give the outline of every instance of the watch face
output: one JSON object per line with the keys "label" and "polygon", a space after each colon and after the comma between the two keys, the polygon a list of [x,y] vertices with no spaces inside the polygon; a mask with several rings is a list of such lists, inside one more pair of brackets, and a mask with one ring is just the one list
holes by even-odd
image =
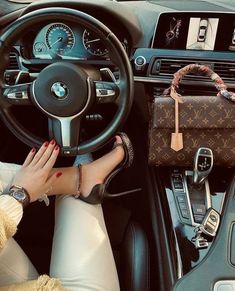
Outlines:
{"label": "watch face", "polygon": [[26,193],[25,195],[24,191],[20,190],[17,190],[13,192],[12,195],[14,198],[21,202],[23,202],[26,198]]}

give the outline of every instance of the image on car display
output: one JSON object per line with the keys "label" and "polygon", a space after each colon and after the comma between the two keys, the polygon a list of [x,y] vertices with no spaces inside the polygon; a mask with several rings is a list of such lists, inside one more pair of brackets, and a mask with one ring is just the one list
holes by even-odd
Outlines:
{"label": "image on car display", "polygon": [[0,0],[0,259],[0,291],[212,291],[235,291],[235,0]]}
{"label": "image on car display", "polygon": [[217,32],[218,22],[219,24],[219,19],[213,18],[196,18],[192,17],[190,19],[188,35],[186,47],[188,49],[209,50],[214,50],[215,41]]}
{"label": "image on car display", "polygon": [[232,33],[231,44],[229,46],[229,50],[234,51],[235,51],[235,25]]}
{"label": "image on car display", "polygon": [[181,19],[177,19],[174,17],[173,17],[170,22],[170,26],[169,29],[166,33],[165,39],[166,41],[166,47],[174,47],[177,41],[179,41],[180,32],[180,28],[182,24],[182,20]]}

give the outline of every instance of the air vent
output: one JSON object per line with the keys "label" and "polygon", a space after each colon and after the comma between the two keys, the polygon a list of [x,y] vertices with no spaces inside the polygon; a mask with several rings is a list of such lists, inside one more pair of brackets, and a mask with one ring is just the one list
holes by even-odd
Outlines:
{"label": "air vent", "polygon": [[214,66],[214,71],[222,78],[227,79],[225,78],[231,79],[235,79],[235,63],[215,63]]}
{"label": "air vent", "polygon": [[[176,71],[189,64],[196,63],[202,65],[206,65],[208,66],[218,74],[221,78],[228,79],[235,79],[235,63],[215,62],[210,62],[194,60],[184,60],[164,59],[156,59],[152,67],[151,73],[152,75],[165,76],[169,76],[171,77]],[[206,77],[199,75],[201,76],[196,76],[196,78],[204,78]],[[194,75],[189,75],[190,78]]]}
{"label": "air vent", "polygon": [[15,52],[10,52],[9,57],[9,64],[7,69],[10,70],[18,70],[19,68],[19,66],[17,57],[17,53]]}
{"label": "air vent", "polygon": [[171,75],[173,74],[181,68],[191,63],[189,61],[185,61],[161,59],[156,59],[158,60],[155,60],[152,70],[152,74],[157,75]]}
{"label": "air vent", "polygon": [[[154,63],[152,69],[152,74],[162,76],[172,75],[177,71],[183,67],[190,64],[194,63],[206,65],[212,68],[213,70],[213,64],[201,61],[189,60],[182,60],[164,59],[156,59]],[[202,77],[204,76],[199,76]]]}

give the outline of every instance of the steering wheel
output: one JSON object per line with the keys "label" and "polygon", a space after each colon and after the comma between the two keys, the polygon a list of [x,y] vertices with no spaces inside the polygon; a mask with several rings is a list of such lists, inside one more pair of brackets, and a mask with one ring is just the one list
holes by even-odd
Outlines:
{"label": "steering wheel", "polygon": [[[21,141],[30,146],[40,147],[43,141],[38,137],[29,132],[14,116],[11,111],[11,107],[29,104],[37,107],[48,119],[48,126],[49,136],[54,138],[61,147],[61,155],[73,156],[96,150],[112,137],[124,123],[130,111],[133,100],[133,89],[134,85],[132,71],[128,57],[123,47],[118,39],[108,28],[95,18],[83,12],[68,8],[44,8],[29,13],[22,16],[5,29],[0,39],[0,56],[1,60],[0,73],[0,86],[1,90],[0,103],[0,112],[3,120],[7,126]],[[4,79],[4,75],[8,62],[8,55],[13,44],[31,27],[41,24],[45,24],[61,21],[61,20],[79,24],[97,34],[102,40],[105,46],[108,48],[110,60],[120,69],[119,81],[107,82],[92,79],[94,72],[84,69],[84,66],[64,61],[58,61],[44,68],[33,82],[16,85],[6,85]],[[107,103],[114,102],[117,106],[117,110],[111,121],[101,133],[88,140],[80,142],[80,127],[82,118],[85,116],[88,110],[94,102],[99,103]]]}

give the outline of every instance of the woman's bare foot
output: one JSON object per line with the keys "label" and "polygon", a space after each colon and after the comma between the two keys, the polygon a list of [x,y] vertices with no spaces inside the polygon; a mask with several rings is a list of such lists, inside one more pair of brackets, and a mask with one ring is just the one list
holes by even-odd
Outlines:
{"label": "woman's bare foot", "polygon": [[[94,161],[89,164],[82,165],[81,170],[82,177],[80,183],[80,194],[81,192],[84,197],[87,197],[90,193],[94,185],[103,183],[105,179],[113,170],[117,165],[121,163],[124,158],[124,150],[122,146],[117,146],[107,154],[100,158]],[[114,143],[122,144],[122,140],[120,136],[116,136],[116,142]]]}

